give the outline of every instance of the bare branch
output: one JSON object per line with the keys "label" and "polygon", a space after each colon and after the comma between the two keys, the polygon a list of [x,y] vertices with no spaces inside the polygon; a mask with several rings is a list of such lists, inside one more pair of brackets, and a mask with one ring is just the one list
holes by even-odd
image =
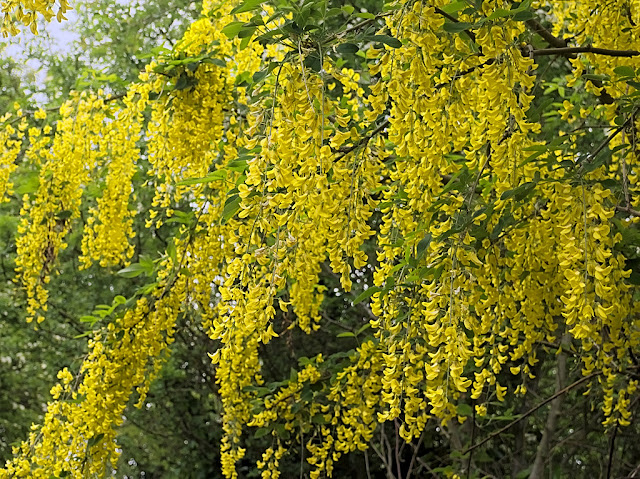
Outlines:
{"label": "bare branch", "polygon": [[629,207],[616,206],[616,211],[623,212],[636,217],[640,217],[640,212]]}
{"label": "bare branch", "polygon": [[532,52],[533,56],[543,56],[556,55],[572,57],[579,53],[589,53],[617,57],[630,57],[639,56],[640,52],[635,50],[620,50],[601,48],[589,46],[585,46],[583,47],[570,47],[550,48],[533,50]]}
{"label": "bare branch", "polygon": [[566,41],[562,39],[555,37],[551,32],[541,25],[539,21],[535,19],[530,19],[525,22],[529,29],[536,33],[552,46],[556,48],[563,48],[568,46]]}
{"label": "bare branch", "polygon": [[464,455],[488,442],[506,431],[516,424],[532,414],[545,405],[562,395],[601,374],[601,372],[596,372],[582,378],[569,385],[543,401],[516,419],[497,431],[491,434],[481,441],[473,445],[461,453]]}

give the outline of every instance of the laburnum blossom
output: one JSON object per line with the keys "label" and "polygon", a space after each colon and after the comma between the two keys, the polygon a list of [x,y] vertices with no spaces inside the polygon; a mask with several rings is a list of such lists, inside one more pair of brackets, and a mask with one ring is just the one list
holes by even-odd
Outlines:
{"label": "laburnum blossom", "polygon": [[[538,72],[533,50],[523,46],[527,26],[499,0],[488,0],[474,13],[460,12],[457,27],[441,9],[443,2],[399,1],[384,16],[384,40],[363,45],[367,71],[352,70],[325,52],[319,52],[320,69],[309,67],[307,45],[250,42],[230,35],[228,25],[243,25],[257,15],[275,31],[287,20],[266,5],[253,12],[235,11],[236,2],[204,2],[203,13],[175,48],[175,58],[201,58],[174,77],[153,62],[120,99],[101,92],[76,93],[62,106],[53,133],[44,111],[35,112],[33,126],[19,109],[0,119],[0,193],[5,201],[12,195],[12,176],[19,158],[39,168],[38,190],[23,199],[17,242],[19,280],[26,294],[29,320],[46,321],[49,283],[73,226],[83,221],[80,266],[127,267],[135,252],[133,222],[140,213],[136,188],[151,188],[150,212],[143,219],[147,232],[167,222],[183,223],[171,248],[156,261],[156,281],[109,324],[93,333],[80,371],[62,370],[43,419],[0,472],[0,478],[104,475],[118,457],[116,433],[130,399],[143,406],[148,389],[170,351],[178,317],[195,308],[209,338],[219,347],[211,352],[222,408],[221,472],[229,479],[240,477],[236,465],[246,454],[245,439],[257,429],[273,440],[257,464],[263,478],[278,478],[282,461],[302,445],[313,478],[331,476],[338,459],[352,451],[367,449],[379,424],[394,420],[405,442],[419,438],[432,417],[444,427],[464,419],[458,405],[471,400],[476,415],[484,416],[512,395],[525,395],[536,372],[541,343],[572,342],[585,379],[600,398],[605,425],[629,425],[631,396],[637,393],[637,382],[627,374],[640,344],[635,289],[619,245],[623,237],[613,220],[619,200],[606,185],[610,180],[625,181],[628,211],[638,206],[638,152],[624,143],[625,128],[638,128],[637,118],[621,118],[615,103],[625,89],[610,89],[611,102],[585,107],[566,100],[555,113],[569,128],[591,114],[610,125],[611,163],[596,164],[592,157],[567,150],[557,154],[564,167],[554,167],[555,151],[540,139],[541,125],[532,114]],[[268,342],[284,340],[278,315],[289,314],[291,327],[312,335],[323,325],[323,268],[339,279],[341,294],[353,293],[356,273],[369,266],[373,272],[367,314],[372,336],[347,355],[340,370],[332,376],[322,353],[305,361],[288,381],[265,394],[262,355]],[[555,15],[558,35],[571,33],[610,49],[640,49],[637,27],[616,31],[618,6],[609,6],[594,20],[596,2],[573,1],[539,3]],[[589,51],[572,59],[569,82],[583,82],[588,92],[602,95],[602,87],[581,77],[592,69],[620,83],[633,61],[623,56],[601,56]],[[36,15],[53,16],[53,2],[3,2],[6,32],[13,33],[17,22],[32,25]],[[100,193],[81,219],[89,185],[98,185]],[[178,205],[189,205],[190,221],[179,216]],[[61,0],[58,15],[69,7]]]}

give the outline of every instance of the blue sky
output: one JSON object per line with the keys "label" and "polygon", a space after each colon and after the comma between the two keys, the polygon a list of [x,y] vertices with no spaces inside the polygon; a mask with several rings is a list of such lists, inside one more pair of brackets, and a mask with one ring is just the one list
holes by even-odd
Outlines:
{"label": "blue sky", "polygon": [[[39,34],[35,37],[29,29],[23,27],[21,33],[14,37],[0,38],[0,43],[7,47],[0,54],[11,57],[21,65],[22,73],[25,77],[35,75],[37,81],[45,82],[46,74],[39,62],[28,57],[27,53],[30,48],[38,50],[45,49],[54,52],[64,52],[68,47],[78,36],[73,32],[77,17],[73,9],[65,13],[67,20],[60,23],[54,18],[51,22],[47,23],[41,20],[39,24]],[[35,100],[44,102],[46,98],[35,98]]]}

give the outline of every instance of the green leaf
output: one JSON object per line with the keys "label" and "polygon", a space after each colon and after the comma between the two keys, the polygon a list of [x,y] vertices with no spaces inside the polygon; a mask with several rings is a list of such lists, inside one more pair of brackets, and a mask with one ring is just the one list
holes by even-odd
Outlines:
{"label": "green leaf", "polygon": [[353,54],[359,51],[359,47],[356,45],[352,43],[344,43],[337,46],[336,49],[337,52],[343,54]]}
{"label": "green leaf", "polygon": [[179,76],[175,86],[175,90],[179,91],[191,88],[197,84],[197,80],[196,78],[185,73],[183,73]]}
{"label": "green leaf", "polygon": [[449,181],[442,190],[439,195],[440,197],[446,193],[455,189],[460,189],[467,185],[471,178],[471,175],[468,174],[468,169],[465,167],[453,175]]}
{"label": "green leaf", "polygon": [[283,424],[277,424],[275,428],[276,432],[277,432],[278,436],[286,440],[290,438],[290,431],[286,429],[285,425]]}
{"label": "green leaf", "polygon": [[126,303],[126,301],[127,301],[125,297],[121,295],[116,295],[113,301],[114,306],[115,305],[121,305]]}
{"label": "green leaf", "polygon": [[471,23],[463,22],[454,22],[446,21],[443,27],[444,30],[449,33],[459,33],[471,29],[472,25]]}
{"label": "green leaf", "polygon": [[335,7],[337,8],[332,8],[330,9],[324,14],[323,19],[327,19],[338,15],[342,15],[343,13],[343,8],[339,8]]}
{"label": "green leaf", "polygon": [[134,263],[118,271],[117,274],[123,277],[127,278],[131,278],[136,277],[142,274],[145,274],[149,271],[146,267],[138,263]]}
{"label": "green leaf", "polygon": [[173,240],[171,241],[170,241],[167,247],[166,254],[170,257],[174,264],[177,264],[177,252],[175,244]]}
{"label": "green leaf", "polygon": [[237,35],[238,38],[245,39],[249,38],[253,35],[257,28],[255,25],[249,25],[245,24],[239,31]]}
{"label": "green leaf", "polygon": [[355,298],[352,304],[354,305],[358,304],[366,299],[370,297],[374,294],[381,291],[381,288],[376,286],[372,286],[367,289]]}
{"label": "green leaf", "polygon": [[501,195],[501,199],[504,200],[514,197],[515,200],[519,201],[525,198],[528,194],[530,192],[535,188],[536,184],[533,182],[527,182],[511,190],[506,191]]}
{"label": "green leaf", "polygon": [[220,31],[224,34],[230,39],[236,37],[244,25],[244,22],[232,22],[228,24]]}
{"label": "green leaf", "polygon": [[631,67],[627,66],[619,66],[613,69],[614,73],[619,76],[622,77],[635,77],[635,73],[633,69]]}
{"label": "green leaf", "polygon": [[258,83],[265,79],[269,73],[269,71],[265,69],[265,70],[260,71],[255,73],[254,74],[252,78],[253,83]]}
{"label": "green leaf", "polygon": [[324,415],[319,413],[317,414],[315,414],[312,418],[312,423],[317,424],[327,424],[327,421]]}
{"label": "green leaf", "polygon": [[352,332],[343,332],[336,335],[337,338],[353,337],[357,336]]}
{"label": "green leaf", "polygon": [[55,216],[57,220],[64,221],[68,220],[72,215],[72,211],[68,210],[57,212]]}
{"label": "green leaf", "polygon": [[345,5],[343,6],[342,7],[342,11],[343,11],[348,15],[350,15],[354,12],[355,8],[351,5]]}
{"label": "green leaf", "polygon": [[100,442],[104,437],[104,434],[102,433],[99,434],[89,439],[87,443],[87,448],[90,448],[94,446]]}
{"label": "green leaf", "polygon": [[529,10],[526,10],[518,12],[513,16],[513,20],[516,21],[521,22],[529,20],[535,18],[535,14]]}
{"label": "green leaf", "polygon": [[456,409],[456,413],[460,416],[471,416],[473,413],[473,407],[467,404],[458,404]]}
{"label": "green leaf", "polygon": [[[313,399],[314,394],[313,393],[309,384],[307,382],[303,388],[300,394],[300,399],[302,403],[310,403]],[[301,402],[299,405],[302,406]]]}
{"label": "green leaf", "polygon": [[245,172],[248,166],[248,163],[246,158],[251,158],[250,156],[246,156],[244,157],[240,157],[232,161],[225,167],[231,170],[236,172],[241,173]]}
{"label": "green leaf", "polygon": [[430,245],[432,238],[431,234],[426,234],[422,240],[420,241],[416,247],[416,257],[418,260],[421,259],[429,245]]}
{"label": "green leaf", "polygon": [[237,212],[240,208],[240,205],[242,200],[238,194],[233,194],[228,197],[226,201],[223,209],[222,218],[222,224],[226,224]]}
{"label": "green leaf", "polygon": [[232,14],[247,12],[254,10],[261,6],[263,0],[246,0],[231,11],[230,14],[234,15]]}
{"label": "green leaf", "polygon": [[304,66],[308,67],[309,68],[315,72],[320,72],[321,68],[321,60],[317,52],[314,51],[307,56],[304,61]]}
{"label": "green leaf", "polygon": [[267,428],[260,428],[255,432],[254,437],[255,439],[260,438],[265,436],[272,432],[271,431],[271,430]]}
{"label": "green leaf", "polygon": [[494,20],[500,18],[508,17],[513,15],[516,13],[515,11],[498,8],[492,14],[487,17],[487,20]]}
{"label": "green leaf", "polygon": [[398,48],[402,46],[402,42],[396,38],[392,37],[388,35],[373,35],[368,37],[367,36],[367,40],[383,43],[393,48]]}
{"label": "green leaf", "polygon": [[191,185],[207,183],[215,181],[220,181],[226,179],[227,173],[223,168],[222,170],[218,170],[204,177],[200,178],[192,178],[180,181],[175,184],[183,186]]}
{"label": "green leaf", "polygon": [[360,327],[356,332],[356,336],[360,335],[363,332],[371,328],[371,325],[368,321],[367,323]]}
{"label": "green leaf", "polygon": [[491,241],[495,241],[501,234],[505,228],[515,223],[515,219],[509,211],[505,211],[500,218],[490,234]]}
{"label": "green leaf", "polygon": [[467,7],[468,3],[464,1],[460,0],[462,1],[456,1],[449,4],[441,7],[441,10],[449,14],[453,14]]}
{"label": "green leaf", "polygon": [[605,82],[610,80],[610,78],[608,75],[600,74],[584,74],[580,77],[586,80],[591,80]]}
{"label": "green leaf", "polygon": [[173,212],[173,216],[167,219],[166,222],[168,224],[174,223],[178,223],[187,225],[191,225],[192,221],[195,219],[195,214],[192,212],[185,212],[177,210]]}

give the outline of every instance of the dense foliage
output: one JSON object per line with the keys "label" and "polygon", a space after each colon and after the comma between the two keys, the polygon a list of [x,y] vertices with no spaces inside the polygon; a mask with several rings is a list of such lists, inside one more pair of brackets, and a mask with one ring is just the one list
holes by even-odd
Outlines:
{"label": "dense foliage", "polygon": [[[221,445],[208,457],[221,466],[200,462],[185,472],[183,460],[162,466],[184,477],[373,476],[407,478],[415,474],[540,478],[545,470],[562,473],[631,474],[640,455],[637,443],[615,439],[635,431],[640,330],[635,300],[638,281],[638,102],[639,10],[628,2],[392,1],[353,6],[323,1],[205,2],[201,13],[171,50],[159,50],[137,80],[125,86],[107,75],[105,89],[92,89],[101,79],[82,84],[57,111],[13,109],[2,118],[0,189],[20,210],[15,239],[15,266],[26,301],[27,320],[39,331],[51,322],[57,293],[77,275],[106,286],[93,312],[79,317],[90,339],[78,365],[61,368],[42,421],[14,451],[0,477],[100,477],[116,466],[122,445],[135,442],[130,406],[153,410],[164,401],[168,413],[184,418],[184,457]],[[4,30],[13,34],[17,22],[32,26],[36,13],[51,17],[52,2],[10,2]],[[186,385],[191,399],[155,401],[153,394]],[[153,428],[146,439],[153,468],[161,459]],[[570,445],[579,436],[578,444],[592,443],[591,453]]]}

